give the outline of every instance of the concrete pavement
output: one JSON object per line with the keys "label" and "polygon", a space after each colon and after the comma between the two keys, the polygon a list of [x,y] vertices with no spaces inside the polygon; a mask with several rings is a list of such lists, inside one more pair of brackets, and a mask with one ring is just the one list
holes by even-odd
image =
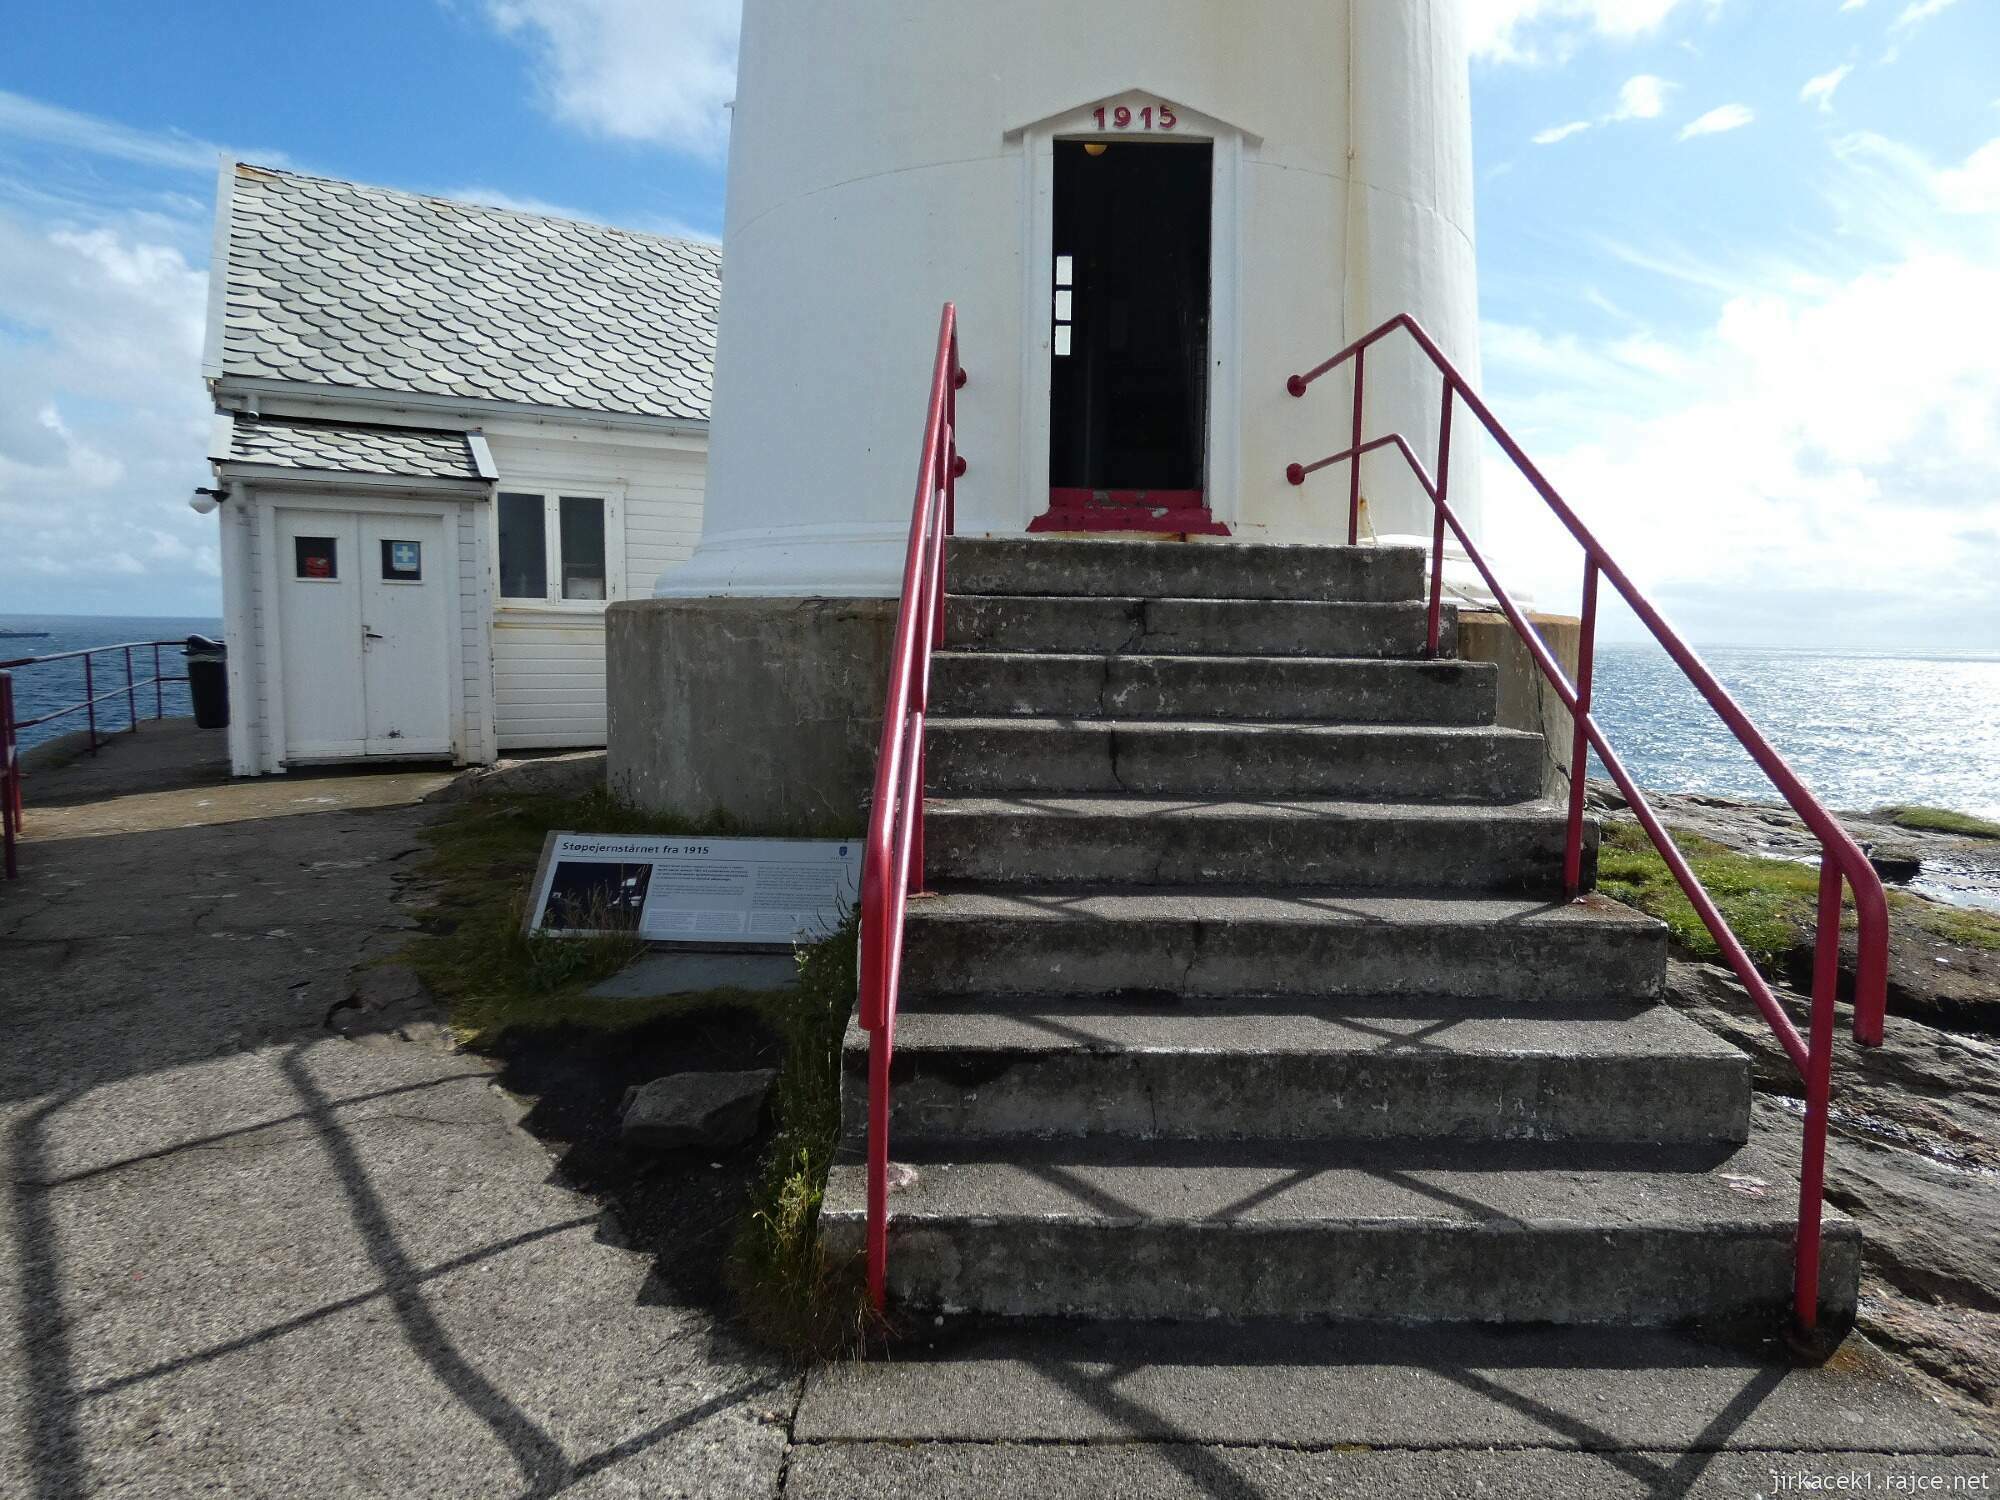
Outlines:
{"label": "concrete pavement", "polygon": [[90,794],[65,806],[60,771],[30,785],[23,881],[0,888],[0,1134],[8,1170],[0,1237],[0,1495],[11,1497],[668,1495],[763,1496],[775,1490],[797,1381],[766,1354],[743,1345],[706,1310],[679,1305],[588,1201],[550,1181],[551,1161],[481,1060],[427,1047],[344,1042],[324,1027],[353,967],[394,950],[411,919],[396,903],[394,873],[416,854],[423,811],[369,777],[152,787],[148,814],[64,835],[57,819],[103,805]]}
{"label": "concrete pavement", "polygon": [[1784,1492],[1770,1476],[1872,1472],[1876,1492],[1893,1493],[1887,1475],[1944,1480],[1943,1493],[2000,1492],[1994,1441],[1857,1339],[1821,1368],[1802,1369],[1675,1333],[1602,1330],[1106,1324],[1085,1328],[1028,1325],[1008,1329],[946,1328],[887,1361],[814,1372],[795,1421],[787,1500],[859,1496],[963,1500],[1081,1494],[1103,1497],[1240,1497],[1245,1500],[1337,1495],[1768,1496]]}

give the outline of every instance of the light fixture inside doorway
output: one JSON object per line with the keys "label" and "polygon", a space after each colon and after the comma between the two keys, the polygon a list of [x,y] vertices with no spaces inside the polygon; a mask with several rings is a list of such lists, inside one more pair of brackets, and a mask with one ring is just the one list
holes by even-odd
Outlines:
{"label": "light fixture inside doorway", "polygon": [[1101,157],[1109,150],[1109,142],[1087,142],[1084,147],[1086,154],[1092,157]]}

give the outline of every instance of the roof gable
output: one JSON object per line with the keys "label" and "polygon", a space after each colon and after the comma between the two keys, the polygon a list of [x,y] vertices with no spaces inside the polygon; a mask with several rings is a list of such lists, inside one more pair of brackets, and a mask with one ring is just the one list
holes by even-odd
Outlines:
{"label": "roof gable", "polygon": [[697,421],[709,418],[720,274],[719,247],[237,164],[222,209],[227,243],[214,374],[234,377]]}

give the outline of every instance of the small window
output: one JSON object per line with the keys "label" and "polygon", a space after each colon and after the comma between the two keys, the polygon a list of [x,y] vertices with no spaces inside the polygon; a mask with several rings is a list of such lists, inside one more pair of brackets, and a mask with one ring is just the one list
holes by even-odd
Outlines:
{"label": "small window", "polygon": [[498,498],[500,592],[503,598],[544,600],[548,599],[547,546],[544,498],[541,494],[501,493]]}
{"label": "small window", "polygon": [[337,538],[330,537],[296,536],[295,541],[295,576],[301,580],[328,581],[337,579]]}
{"label": "small window", "polygon": [[599,497],[565,496],[560,499],[560,560],[563,600],[602,601],[607,599],[604,501]]}
{"label": "small window", "polygon": [[391,540],[386,539],[381,542],[382,564],[382,577],[384,581],[405,582],[420,582],[422,578],[421,543],[417,541]]}

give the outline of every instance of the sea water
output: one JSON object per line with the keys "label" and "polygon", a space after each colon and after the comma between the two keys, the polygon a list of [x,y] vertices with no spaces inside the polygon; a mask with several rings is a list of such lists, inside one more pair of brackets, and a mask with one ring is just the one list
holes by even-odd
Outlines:
{"label": "sea water", "polygon": [[[1835,654],[1783,649],[1717,647],[1699,653],[1720,682],[1820,800],[1832,810],[1863,811],[1890,804],[1921,803],[2000,820],[2000,655],[1900,653]],[[1604,645],[1599,647],[1593,708],[1612,746],[1644,789],[1779,801],[1770,782],[1664,652],[1652,645]]]}
{"label": "sea water", "polygon": [[[109,617],[0,615],[0,661],[51,655],[93,647],[162,640],[177,643],[159,648],[160,675],[185,677],[186,667],[180,644],[195,633],[221,639],[221,620],[210,617]],[[84,669],[80,659],[12,668],[17,720],[32,719],[84,700]],[[131,704],[122,690],[127,679],[124,653],[112,652],[94,658],[92,687],[98,696],[118,689],[118,695],[96,706],[100,734],[129,728]],[[24,748],[87,726],[86,715],[77,712],[21,732],[19,741]],[[159,694],[167,716],[189,716],[192,711],[186,683],[167,683]],[[155,676],[151,646],[132,651],[132,680],[138,684]],[[156,701],[153,687],[138,687],[132,695],[141,723],[154,716]]]}
{"label": "sea water", "polygon": [[[1903,653],[1841,654],[1761,648],[1713,647],[1700,653],[1719,679],[1823,802],[1838,810],[1865,810],[1891,803],[1923,803],[2000,820],[2000,655]],[[1653,645],[1606,644],[1599,647],[1594,707],[1613,744],[1644,788],[1775,802],[1773,787],[1664,653]],[[47,631],[47,639],[0,639],[0,660],[127,642],[222,634],[215,618],[0,617],[0,630]],[[15,670],[18,714],[26,719],[83,698],[81,664],[70,662]],[[98,657],[98,692],[124,683],[123,654]],[[100,725],[124,728],[127,707],[123,695],[100,706]],[[22,735],[28,745],[83,724],[79,714]],[[185,685],[170,683],[165,693],[168,714],[190,713]],[[185,671],[178,649],[162,648],[162,664],[171,676]],[[136,679],[152,676],[150,649],[134,653]],[[141,718],[153,710],[150,688],[139,691]]]}

